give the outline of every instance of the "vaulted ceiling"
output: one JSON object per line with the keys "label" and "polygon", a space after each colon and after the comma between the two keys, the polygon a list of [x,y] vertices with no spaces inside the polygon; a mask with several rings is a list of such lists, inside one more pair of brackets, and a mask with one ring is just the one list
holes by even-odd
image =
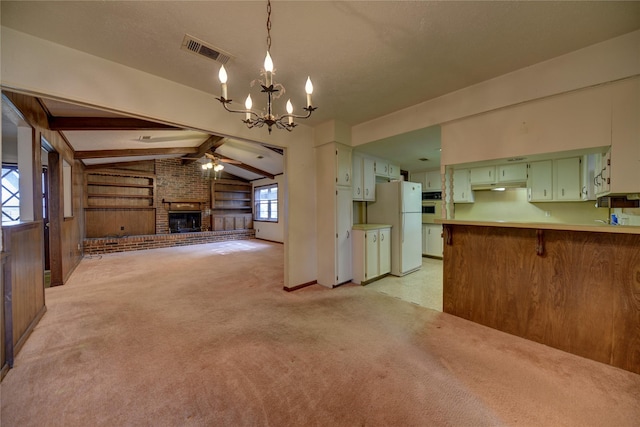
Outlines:
{"label": "vaulted ceiling", "polygon": [[[272,54],[276,70],[275,79],[284,85],[295,107],[304,104],[303,83],[309,74],[314,82],[314,102],[319,108],[307,122],[312,126],[331,119],[355,125],[492,78],[640,28],[640,1],[470,1],[274,1],[272,5]],[[242,100],[251,89],[253,99],[261,100],[261,95],[249,84],[258,77],[266,49],[266,1],[9,1],[0,2],[2,25],[113,61],[219,96],[217,73],[220,63],[180,48],[186,34],[190,35],[229,55],[229,97]],[[118,139],[102,131],[64,130],[73,148],[79,151],[118,149],[198,147],[211,136],[183,130],[141,128]],[[387,154],[405,169],[415,169],[416,146],[424,152],[425,139],[438,133],[434,129],[372,144],[371,151]],[[45,101],[53,115],[72,116],[78,112],[61,104],[55,105]],[[220,146],[216,152],[224,156],[224,151],[246,143],[238,141]],[[252,157],[275,152],[264,147],[255,146]],[[390,151],[384,147],[392,144],[400,148]],[[260,162],[250,165],[260,169]]]}

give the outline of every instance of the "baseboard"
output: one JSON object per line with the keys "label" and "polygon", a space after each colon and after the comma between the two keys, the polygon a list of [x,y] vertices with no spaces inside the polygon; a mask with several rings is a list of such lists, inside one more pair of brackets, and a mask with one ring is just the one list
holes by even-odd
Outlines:
{"label": "baseboard", "polygon": [[0,381],[2,381],[4,377],[5,377],[9,370],[9,366],[8,363],[5,363],[0,370]]}
{"label": "baseboard", "polygon": [[288,287],[284,287],[283,290],[290,292],[298,290],[312,285],[317,284],[317,280],[315,280],[305,283],[292,287],[286,288]]}
{"label": "baseboard", "polygon": [[256,237],[253,239],[260,240],[274,243],[281,244],[285,244],[282,242],[268,239]]}

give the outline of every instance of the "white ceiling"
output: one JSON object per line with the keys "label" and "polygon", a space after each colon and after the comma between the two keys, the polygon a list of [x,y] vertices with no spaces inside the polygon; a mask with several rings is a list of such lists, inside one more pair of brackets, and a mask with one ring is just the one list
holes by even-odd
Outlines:
{"label": "white ceiling", "polygon": [[[304,104],[303,84],[308,74],[314,82],[314,102],[319,108],[307,122],[312,125],[332,119],[354,125],[471,85],[640,28],[640,1],[287,1],[273,0],[272,5],[272,55],[276,69],[275,80],[285,85],[295,107]],[[244,99],[252,81],[258,77],[266,49],[266,2],[246,1],[1,1],[2,25],[148,72],[218,96],[217,63],[180,49],[184,35],[189,34],[231,54],[233,58],[226,66],[229,74],[229,98]],[[372,150],[386,154],[404,169],[413,169],[416,155],[433,158],[419,133],[377,144]],[[409,151],[413,160],[400,158],[400,153]],[[384,148],[394,144],[402,144],[403,150]],[[253,100],[262,98],[257,92]]]}

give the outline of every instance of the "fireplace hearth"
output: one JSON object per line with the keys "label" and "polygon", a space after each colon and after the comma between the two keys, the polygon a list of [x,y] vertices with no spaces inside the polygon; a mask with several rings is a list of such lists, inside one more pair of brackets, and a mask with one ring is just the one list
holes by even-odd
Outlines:
{"label": "fireplace hearth", "polygon": [[201,217],[202,215],[200,211],[180,211],[178,212],[169,212],[169,225],[170,233],[183,233],[198,232],[202,231],[201,226]]}

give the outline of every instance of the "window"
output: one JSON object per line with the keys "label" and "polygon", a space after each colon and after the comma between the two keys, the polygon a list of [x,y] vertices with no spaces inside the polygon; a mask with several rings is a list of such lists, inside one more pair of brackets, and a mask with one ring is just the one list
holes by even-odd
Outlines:
{"label": "window", "polygon": [[19,183],[19,174],[17,165],[2,165],[2,222],[12,222],[20,220],[20,206]]}
{"label": "window", "polygon": [[276,183],[272,185],[257,187],[254,190],[254,220],[259,221],[265,221],[278,222],[278,187]]}

